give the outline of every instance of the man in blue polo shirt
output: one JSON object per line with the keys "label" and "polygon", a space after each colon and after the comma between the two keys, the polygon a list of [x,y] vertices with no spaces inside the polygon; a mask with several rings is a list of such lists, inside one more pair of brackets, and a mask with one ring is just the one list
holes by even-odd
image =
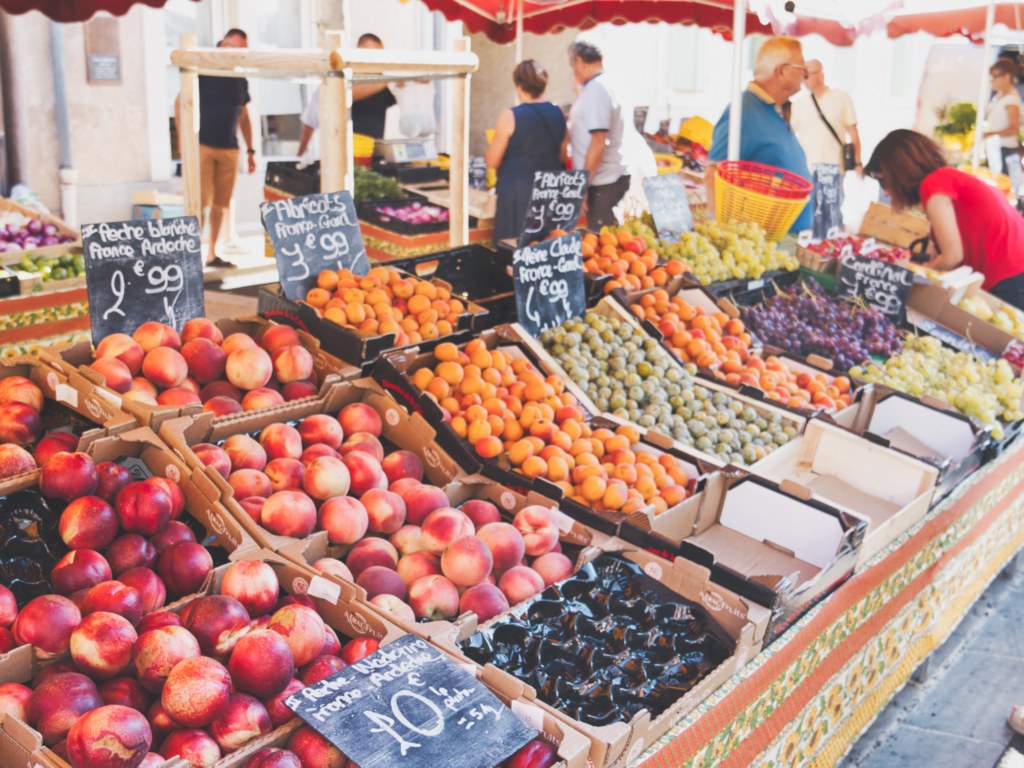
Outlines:
{"label": "man in blue polo shirt", "polygon": [[[806,76],[806,69],[800,41],[790,37],[773,37],[764,42],[757,55],[754,67],[754,79],[742,96],[742,121],[739,159],[784,169],[805,179],[811,180],[804,151],[789,123],[789,99],[799,91]],[[727,159],[730,112],[728,106],[714,129],[705,179],[709,217],[715,218],[714,189],[717,163]],[[813,227],[812,206],[808,203],[789,231],[796,232]]]}

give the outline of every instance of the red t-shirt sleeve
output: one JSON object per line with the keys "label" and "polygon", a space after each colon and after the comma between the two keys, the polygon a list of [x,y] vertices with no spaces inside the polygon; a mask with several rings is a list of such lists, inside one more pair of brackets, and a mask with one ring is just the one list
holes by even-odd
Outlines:
{"label": "red t-shirt sleeve", "polygon": [[960,197],[960,187],[955,169],[946,167],[935,171],[925,177],[920,186],[919,193],[922,207],[926,206],[930,197],[936,194],[944,195],[955,201]]}

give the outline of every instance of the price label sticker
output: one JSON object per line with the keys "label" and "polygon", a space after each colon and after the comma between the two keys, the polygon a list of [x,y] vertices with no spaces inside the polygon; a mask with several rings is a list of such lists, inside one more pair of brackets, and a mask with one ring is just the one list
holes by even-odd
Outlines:
{"label": "price label sticker", "polygon": [[312,597],[317,597],[326,600],[332,604],[336,605],[340,596],[341,588],[339,584],[330,581],[320,576],[314,576],[309,583],[307,594]]}
{"label": "price label sticker", "polygon": [[539,734],[515,715],[480,682],[428,642],[408,634],[351,665],[285,699],[286,706],[362,768],[384,768],[458,765],[462,768],[494,768]]}
{"label": "price label sticker", "polygon": [[55,395],[58,402],[63,402],[75,409],[78,405],[78,392],[75,388],[65,384],[58,384],[55,388]]}
{"label": "price label sticker", "polygon": [[798,234],[797,241],[798,245],[805,248],[813,242],[813,230],[807,229],[809,230],[803,230]]}
{"label": "price label sticker", "polygon": [[543,728],[544,714],[542,709],[536,706],[515,700],[511,702],[511,710],[526,724],[539,732],[543,732]]}

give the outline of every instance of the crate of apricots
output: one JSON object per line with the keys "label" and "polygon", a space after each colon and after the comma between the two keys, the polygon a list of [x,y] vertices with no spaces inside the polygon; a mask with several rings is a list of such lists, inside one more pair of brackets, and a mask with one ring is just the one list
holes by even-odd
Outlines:
{"label": "crate of apricots", "polygon": [[308,292],[304,302],[289,302],[284,296],[262,289],[260,297],[260,313],[269,316],[284,314],[296,316],[321,343],[323,350],[353,365],[362,365],[377,359],[383,351],[414,345],[430,349],[439,338],[452,337],[462,340],[470,337],[475,320],[487,315],[487,309],[452,295],[451,287],[442,280],[426,280],[392,269],[378,266],[371,269],[364,278],[346,270],[326,270],[319,273],[316,287]]}
{"label": "crate of apricots", "polygon": [[830,369],[831,362],[817,357],[808,364],[778,350],[773,354],[751,347],[754,340],[739,317],[730,317],[726,312],[709,312],[702,306],[688,302],[682,295],[669,296],[665,290],[657,289],[640,297],[630,308],[639,319],[649,321],[661,334],[663,342],[680,361],[693,363],[716,378],[736,387],[746,386],[762,392],[763,397],[787,407],[801,410],[820,409],[835,412],[850,404],[852,397],[850,378]]}
{"label": "crate of apricots", "polygon": [[[438,403],[451,431],[493,469],[515,473],[505,478],[510,485],[544,491],[533,482],[540,479],[559,488],[562,497],[593,511],[630,513],[651,506],[659,513],[685,500],[701,472],[695,460],[681,459],[648,443],[642,429],[591,415],[568,390],[561,377],[541,371],[520,347],[499,338],[499,332],[468,342],[462,349],[451,343],[438,344],[429,360],[417,359],[406,373],[415,394],[423,394]],[[444,446],[440,428],[437,441]]]}
{"label": "crate of apricots", "polygon": [[582,240],[582,254],[584,261],[584,274],[590,285],[587,295],[596,296],[606,294],[617,288],[622,288],[628,293],[667,285],[670,280],[691,271],[690,266],[680,261],[661,262],[656,252],[645,240],[622,229],[617,234],[607,233],[599,235],[591,232],[584,233]]}

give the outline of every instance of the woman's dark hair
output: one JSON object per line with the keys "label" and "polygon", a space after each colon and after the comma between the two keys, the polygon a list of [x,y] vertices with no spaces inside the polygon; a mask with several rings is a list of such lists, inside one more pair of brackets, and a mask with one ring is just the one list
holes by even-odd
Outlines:
{"label": "woman's dark hair", "polygon": [[1012,78],[1016,73],[1016,66],[1014,62],[1004,58],[1000,58],[990,67],[990,73],[998,73],[998,75],[1010,75]]}
{"label": "woman's dark hair", "polygon": [[544,93],[548,80],[548,75],[544,68],[533,60],[524,60],[517,65],[513,73],[514,84],[535,99],[540,97]]}
{"label": "woman's dark hair", "polygon": [[891,132],[877,145],[864,171],[876,179],[892,198],[893,208],[898,211],[920,203],[919,189],[924,178],[934,171],[947,165],[943,151],[935,142],[922,134],[911,130],[901,129]]}

